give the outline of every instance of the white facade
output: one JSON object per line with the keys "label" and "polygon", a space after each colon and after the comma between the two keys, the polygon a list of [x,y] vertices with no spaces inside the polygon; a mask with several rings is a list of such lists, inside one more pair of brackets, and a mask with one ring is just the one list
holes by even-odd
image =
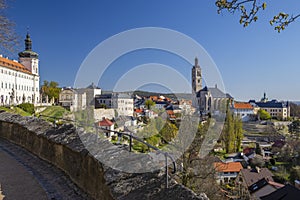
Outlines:
{"label": "white facade", "polygon": [[134,108],[134,102],[133,98],[129,95],[123,94],[116,94],[113,99],[112,103],[114,108],[117,110],[118,116],[133,116]]}
{"label": "white facade", "polygon": [[40,102],[39,95],[39,83],[40,79],[39,74],[39,65],[38,54],[32,51],[32,42],[28,33],[25,40],[25,50],[19,53],[19,62],[15,60],[11,60],[7,58],[0,56],[0,105],[13,105],[23,103],[29,103],[36,104]]}
{"label": "white facade", "polygon": [[[15,61],[10,60],[1,56],[0,57],[0,105],[13,105],[27,102],[30,103],[37,104],[39,101],[39,82],[40,78],[37,71],[33,74],[23,65]],[[34,59],[35,70],[38,70],[38,59]]]}
{"label": "white facade", "polygon": [[108,108],[112,108],[116,110],[118,116],[133,116],[134,110],[134,100],[131,96],[131,95],[123,93],[115,93],[111,94],[107,94],[97,95],[95,99],[96,107],[96,108],[100,108],[103,105],[107,106],[105,107]]}

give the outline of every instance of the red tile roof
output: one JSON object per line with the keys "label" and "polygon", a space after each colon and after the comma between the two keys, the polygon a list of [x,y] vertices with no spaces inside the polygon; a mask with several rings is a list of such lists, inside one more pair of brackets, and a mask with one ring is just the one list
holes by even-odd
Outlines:
{"label": "red tile roof", "polygon": [[28,74],[32,74],[30,70],[28,70],[25,66],[18,62],[13,61],[6,58],[0,57],[0,66],[1,66],[11,69],[18,71],[20,71]]}
{"label": "red tile roof", "polygon": [[103,119],[100,121],[99,120],[99,124],[98,122],[99,126],[112,126],[113,124],[114,123],[109,120],[105,118]]}
{"label": "red tile roof", "polygon": [[214,169],[215,167],[216,171],[221,172],[241,172],[239,171],[243,169],[243,168],[240,162],[231,162],[227,163],[219,162],[215,162],[214,165]]}
{"label": "red tile roof", "polygon": [[144,111],[141,109],[135,109],[135,112],[138,113],[142,113]]}
{"label": "red tile roof", "polygon": [[237,109],[253,109],[253,106],[249,103],[239,102],[235,102],[234,104],[234,108]]}

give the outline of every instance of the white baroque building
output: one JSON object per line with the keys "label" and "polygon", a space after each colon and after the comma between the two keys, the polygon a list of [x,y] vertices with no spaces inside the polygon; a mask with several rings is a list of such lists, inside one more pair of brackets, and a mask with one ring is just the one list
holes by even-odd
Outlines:
{"label": "white baroque building", "polygon": [[38,54],[32,51],[32,42],[29,34],[27,33],[25,41],[25,50],[19,53],[19,61],[13,60],[0,56],[0,105],[13,105],[27,102],[35,104],[39,103],[40,99],[39,98],[39,79],[40,81],[39,72],[39,63]]}

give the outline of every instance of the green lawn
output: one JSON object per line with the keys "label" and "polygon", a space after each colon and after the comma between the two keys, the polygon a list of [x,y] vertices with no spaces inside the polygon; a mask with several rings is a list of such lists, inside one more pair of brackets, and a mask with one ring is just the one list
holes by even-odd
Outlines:
{"label": "green lawn", "polygon": [[12,113],[21,115],[22,116],[31,116],[31,114],[26,112],[20,108],[16,107],[12,107],[12,109],[7,107],[2,107],[1,105],[0,110],[4,110],[4,111]]}
{"label": "green lawn", "polygon": [[49,118],[45,117],[43,117],[47,119],[46,120],[50,121],[54,121],[55,119],[53,118],[63,118],[65,114],[69,113],[69,111],[68,111],[62,107],[60,106],[52,106],[48,107],[43,111],[38,114],[40,115],[49,116]]}

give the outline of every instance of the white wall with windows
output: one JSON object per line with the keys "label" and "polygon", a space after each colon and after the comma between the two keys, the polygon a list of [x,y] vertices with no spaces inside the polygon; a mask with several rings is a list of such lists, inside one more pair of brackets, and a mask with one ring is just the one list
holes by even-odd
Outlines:
{"label": "white wall with windows", "polygon": [[[24,71],[26,70],[19,69],[20,64],[16,61],[12,61],[6,58],[2,58],[1,56],[0,65],[0,105],[10,105],[19,104],[25,102],[27,102],[35,104],[39,102],[39,77],[37,74],[33,74],[29,71]],[[11,62],[15,62],[16,63],[15,67]]]}

